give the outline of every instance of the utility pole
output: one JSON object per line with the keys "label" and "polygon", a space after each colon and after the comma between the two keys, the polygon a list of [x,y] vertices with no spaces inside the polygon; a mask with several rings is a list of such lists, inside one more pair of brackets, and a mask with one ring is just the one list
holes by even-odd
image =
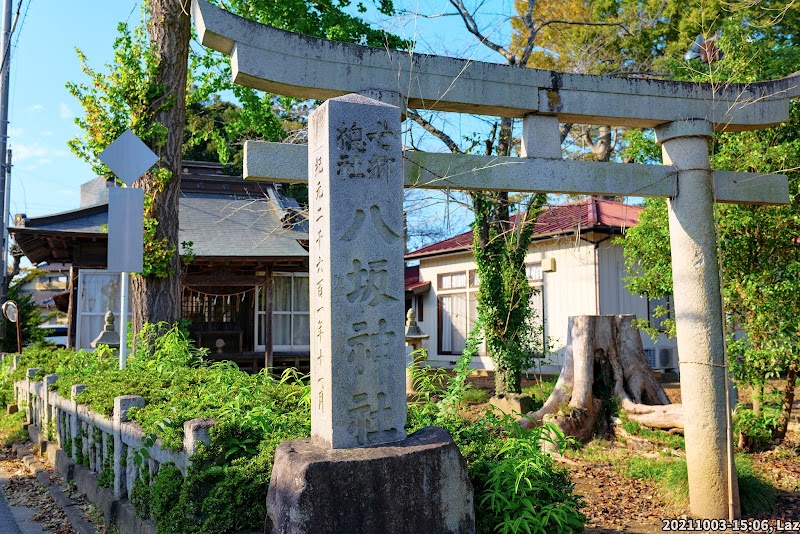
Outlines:
{"label": "utility pole", "polygon": [[[0,305],[7,300],[7,269],[6,265],[7,245],[7,218],[8,206],[6,200],[7,180],[10,169],[10,157],[7,159],[8,131],[8,115],[10,68],[11,52],[10,48],[12,17],[12,0],[3,0],[2,39],[0,46],[0,58],[2,58],[2,72],[0,72],[0,237],[2,241],[0,249],[0,297]],[[0,350],[5,350],[4,344],[6,321],[0,321]]]}

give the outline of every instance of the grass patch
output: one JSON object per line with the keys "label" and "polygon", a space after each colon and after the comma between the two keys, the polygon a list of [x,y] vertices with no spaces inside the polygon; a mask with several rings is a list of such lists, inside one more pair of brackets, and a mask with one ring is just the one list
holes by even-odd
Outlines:
{"label": "grass patch", "polygon": [[[688,476],[686,460],[666,460],[634,456],[620,466],[620,470],[625,476],[651,480],[656,483],[666,500],[678,507],[687,507],[689,503]],[[741,508],[744,515],[751,515],[762,512],[768,512],[773,509],[776,496],[776,488],[756,474],[750,459],[743,455],[737,455],[735,461],[738,479]]]}
{"label": "grass patch", "polygon": [[462,399],[465,404],[472,405],[483,404],[489,401],[490,396],[487,391],[479,388],[472,388],[466,390],[463,395]]}
{"label": "grass patch", "polygon": [[750,515],[762,512],[770,512],[774,507],[777,492],[774,486],[757,475],[752,463],[749,458],[743,455],[737,455],[735,459],[738,478],[740,497],[740,501],[743,513]]}
{"label": "grass patch", "polygon": [[623,417],[622,428],[630,434],[640,437],[649,441],[655,445],[662,448],[669,448],[679,450],[685,450],[685,437],[679,434],[674,434],[661,430],[648,428],[634,421],[629,420]]}
{"label": "grass patch", "polygon": [[27,431],[22,426],[25,419],[25,412],[19,411],[13,414],[9,415],[0,412],[0,445],[4,448],[10,447],[13,443],[18,442],[25,441],[28,437]]}
{"label": "grass patch", "polygon": [[630,478],[634,478],[656,480],[661,480],[666,476],[669,470],[669,462],[663,461],[659,461],[655,459],[637,456],[630,458],[624,468],[623,474]]}
{"label": "grass patch", "polygon": [[548,376],[546,377],[539,377],[534,385],[523,388],[522,394],[531,397],[533,400],[533,410],[538,410],[543,405],[554,389],[558,377],[554,376]]}
{"label": "grass patch", "polygon": [[616,463],[619,458],[618,450],[609,441],[597,438],[582,446],[579,442],[576,444],[577,450],[568,450],[566,454],[567,456],[593,463]]}

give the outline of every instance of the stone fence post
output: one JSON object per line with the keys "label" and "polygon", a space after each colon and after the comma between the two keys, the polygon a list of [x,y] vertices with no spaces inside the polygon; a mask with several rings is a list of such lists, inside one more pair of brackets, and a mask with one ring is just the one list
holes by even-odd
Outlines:
{"label": "stone fence post", "polygon": [[184,435],[183,446],[186,456],[186,466],[187,470],[191,463],[191,457],[198,449],[201,443],[206,446],[210,445],[210,429],[216,424],[216,420],[212,419],[207,419],[197,418],[184,422]]}
{"label": "stone fence post", "polygon": [[43,385],[42,400],[43,412],[41,422],[41,432],[50,440],[49,429],[50,422],[53,418],[53,407],[50,400],[50,386],[55,384],[58,378],[58,374],[49,374],[44,377]]}
{"label": "stone fence post", "polygon": [[127,491],[127,480],[126,482],[128,457],[127,450],[127,446],[123,443],[121,431],[121,425],[128,421],[128,411],[133,407],[144,408],[144,397],[132,395],[125,395],[114,398],[114,409],[112,422],[114,437],[114,457],[113,461],[114,477],[114,485],[113,490],[116,497],[121,498],[126,497]]}
{"label": "stone fence post", "polygon": [[26,374],[26,381],[24,402],[26,406],[26,418],[29,423],[35,423],[34,418],[35,411],[34,402],[34,397],[31,393],[31,384],[35,376],[40,370],[40,368],[28,368]]}
{"label": "stone fence post", "polygon": [[78,415],[78,405],[76,398],[87,386],[83,384],[78,385],[73,385],[71,388],[70,399],[72,410],[69,416],[70,417],[69,430],[69,439],[71,439],[71,457],[77,464],[79,457],[78,451],[81,444],[81,428],[80,419]]}

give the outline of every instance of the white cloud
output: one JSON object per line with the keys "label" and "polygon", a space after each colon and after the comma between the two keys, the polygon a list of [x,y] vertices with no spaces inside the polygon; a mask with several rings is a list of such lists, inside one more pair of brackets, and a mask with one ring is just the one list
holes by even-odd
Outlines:
{"label": "white cloud", "polygon": [[13,127],[9,128],[9,137],[20,137],[24,136],[24,129],[22,128],[16,128]]}
{"label": "white cloud", "polygon": [[28,108],[28,111],[35,112],[40,112],[44,110],[45,106],[41,104],[34,104]]}
{"label": "white cloud", "polygon": [[30,145],[21,143],[12,145],[13,153],[13,161],[18,162],[26,160],[26,159],[41,158],[48,155],[51,151],[37,143],[31,144]]}
{"label": "white cloud", "polygon": [[72,111],[67,104],[66,104],[62,102],[60,103],[59,114],[61,119],[71,119],[75,116],[74,115]]}
{"label": "white cloud", "polygon": [[34,159],[29,159],[21,163],[14,152],[12,165],[14,165],[18,174],[28,173],[33,173],[43,168],[46,168],[53,165],[53,161],[45,157],[37,157]]}
{"label": "white cloud", "polygon": [[40,132],[40,136],[45,137],[52,137],[54,134],[54,132],[50,130],[47,130]]}

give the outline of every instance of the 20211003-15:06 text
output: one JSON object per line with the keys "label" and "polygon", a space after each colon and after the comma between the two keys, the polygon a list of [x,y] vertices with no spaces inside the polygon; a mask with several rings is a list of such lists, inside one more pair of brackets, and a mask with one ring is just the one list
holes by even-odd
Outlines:
{"label": "20211003-15:06 text", "polygon": [[705,519],[682,519],[661,519],[663,524],[662,531],[667,532],[759,532],[767,533],[782,532],[800,532],[800,520],[791,520],[743,519],[729,520]]}

